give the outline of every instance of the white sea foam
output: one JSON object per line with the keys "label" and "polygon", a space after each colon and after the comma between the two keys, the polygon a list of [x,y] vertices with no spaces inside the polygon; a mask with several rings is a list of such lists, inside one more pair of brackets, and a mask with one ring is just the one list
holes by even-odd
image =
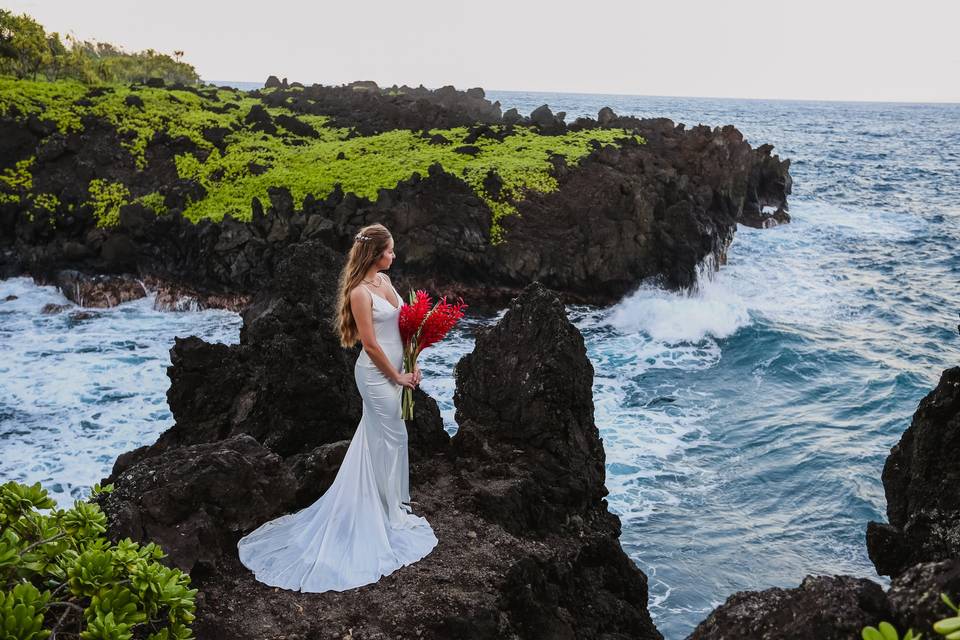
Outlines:
{"label": "white sea foam", "polygon": [[[209,341],[237,342],[240,323],[238,314],[216,310],[182,313],[153,311],[153,296],[107,309],[82,309],[93,316],[84,320],[73,316],[78,310],[52,286],[38,287],[28,278],[13,278],[0,283],[0,479],[44,484],[62,506],[86,495],[90,486],[108,475],[118,454],[152,442],[173,422],[164,396],[170,383],[165,373],[174,336],[198,335]],[[46,316],[39,311],[47,303],[69,305],[67,310]],[[18,298],[4,302],[9,295]]]}
{"label": "white sea foam", "polygon": [[643,286],[612,308],[607,320],[610,325],[626,333],[643,332],[655,341],[666,344],[695,343],[710,338],[726,338],[749,322],[749,313],[743,300],[727,288],[719,279],[700,283],[697,291],[691,294],[671,292]]}

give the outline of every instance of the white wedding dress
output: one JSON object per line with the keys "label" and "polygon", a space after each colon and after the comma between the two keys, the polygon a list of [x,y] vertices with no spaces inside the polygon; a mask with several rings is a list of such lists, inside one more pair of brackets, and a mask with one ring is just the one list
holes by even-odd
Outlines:
{"label": "white wedding dress", "polygon": [[[384,576],[429,554],[438,541],[427,519],[411,513],[409,490],[408,441],[405,422],[401,417],[401,386],[386,378],[365,352],[361,352],[354,369],[355,380],[363,401],[362,417],[333,483],[317,501],[300,511],[279,517],[262,525],[238,542],[239,559],[254,572],[257,580],[271,586],[307,592],[342,591],[376,582]],[[377,341],[395,367],[402,371],[402,344],[398,326],[399,308],[372,292],[373,322]]]}

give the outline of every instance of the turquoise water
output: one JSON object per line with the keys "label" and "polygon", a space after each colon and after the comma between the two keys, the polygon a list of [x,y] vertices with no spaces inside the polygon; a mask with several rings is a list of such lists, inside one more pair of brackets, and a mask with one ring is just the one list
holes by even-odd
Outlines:
{"label": "turquoise water", "polygon": [[[877,579],[863,545],[866,521],[885,518],[880,472],[889,448],[898,440],[919,400],[934,386],[942,369],[959,363],[960,255],[960,106],[658,98],[488,91],[488,97],[526,113],[545,102],[571,119],[608,105],[621,114],[668,117],[690,124],[736,124],[752,143],[772,143],[777,153],[793,159],[792,224],[762,231],[740,227],[723,269],[690,296],[643,288],[607,310],[573,305],[567,311],[585,337],[594,368],[596,417],[605,445],[610,506],[624,521],[622,545],[650,578],[651,612],[667,639],[684,638],[708,612],[737,590],[796,586],[807,573],[845,573]],[[85,320],[39,314],[44,302],[67,302],[53,289],[13,279],[0,282],[0,300],[12,293],[19,299],[0,303],[0,478],[52,484],[61,503],[86,495],[89,486],[107,474],[117,453],[149,443],[173,422],[166,405],[168,351],[175,335],[197,334],[210,341],[237,342],[240,323],[236,314],[217,312],[155,313],[149,299],[102,311]],[[497,318],[471,319],[453,338],[424,353],[425,389],[439,399],[449,431],[454,432],[452,367],[472,346],[472,328]]]}

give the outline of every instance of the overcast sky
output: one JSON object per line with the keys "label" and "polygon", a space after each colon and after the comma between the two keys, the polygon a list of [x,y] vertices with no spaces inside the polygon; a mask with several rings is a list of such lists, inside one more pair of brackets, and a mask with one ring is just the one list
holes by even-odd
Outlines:
{"label": "overcast sky", "polygon": [[960,102],[960,0],[796,0],[790,3],[773,0],[580,1],[487,0],[468,3],[457,0],[341,0],[334,2],[291,0],[217,2],[205,0],[0,0],[0,7],[32,15],[49,30],[117,44],[130,51],[152,48],[169,54],[179,48],[204,80],[262,81],[272,74],[305,83],[341,84],[355,80],[373,80],[382,86],[397,84],[514,90],[717,97]]}

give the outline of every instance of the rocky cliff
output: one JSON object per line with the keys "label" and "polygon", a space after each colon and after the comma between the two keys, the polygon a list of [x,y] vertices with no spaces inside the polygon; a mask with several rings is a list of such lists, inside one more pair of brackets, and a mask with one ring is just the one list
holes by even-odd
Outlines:
{"label": "rocky cliff", "polygon": [[[174,309],[185,296],[199,305],[242,307],[270,277],[289,247],[304,240],[319,240],[337,252],[344,251],[357,227],[378,220],[395,233],[399,280],[470,299],[474,305],[502,305],[535,279],[545,283],[569,302],[611,303],[648,279],[676,289],[691,286],[701,263],[721,265],[738,223],[764,227],[788,220],[789,162],[772,155],[769,144],[753,149],[733,127],[688,129],[665,119],[620,118],[609,109],[569,124],[545,105],[526,118],[489,102],[480,90],[381,88],[364,84],[336,87],[284,85],[278,81],[266,89],[248,94],[210,88],[63,88],[54,105],[23,99],[27,84],[2,87],[0,99],[0,276],[28,272],[47,282],[60,282],[64,269],[83,274],[112,274],[125,290],[161,289],[161,304]],[[106,305],[116,295],[84,298]]]}
{"label": "rocky cliff", "polygon": [[960,558],[960,467],[957,463],[957,452],[960,448],[960,366],[944,371],[937,387],[921,401],[910,426],[892,449],[884,467],[882,476],[887,500],[888,524],[872,522],[867,527],[867,544],[870,556],[880,575],[898,576],[917,562],[932,562]]}

